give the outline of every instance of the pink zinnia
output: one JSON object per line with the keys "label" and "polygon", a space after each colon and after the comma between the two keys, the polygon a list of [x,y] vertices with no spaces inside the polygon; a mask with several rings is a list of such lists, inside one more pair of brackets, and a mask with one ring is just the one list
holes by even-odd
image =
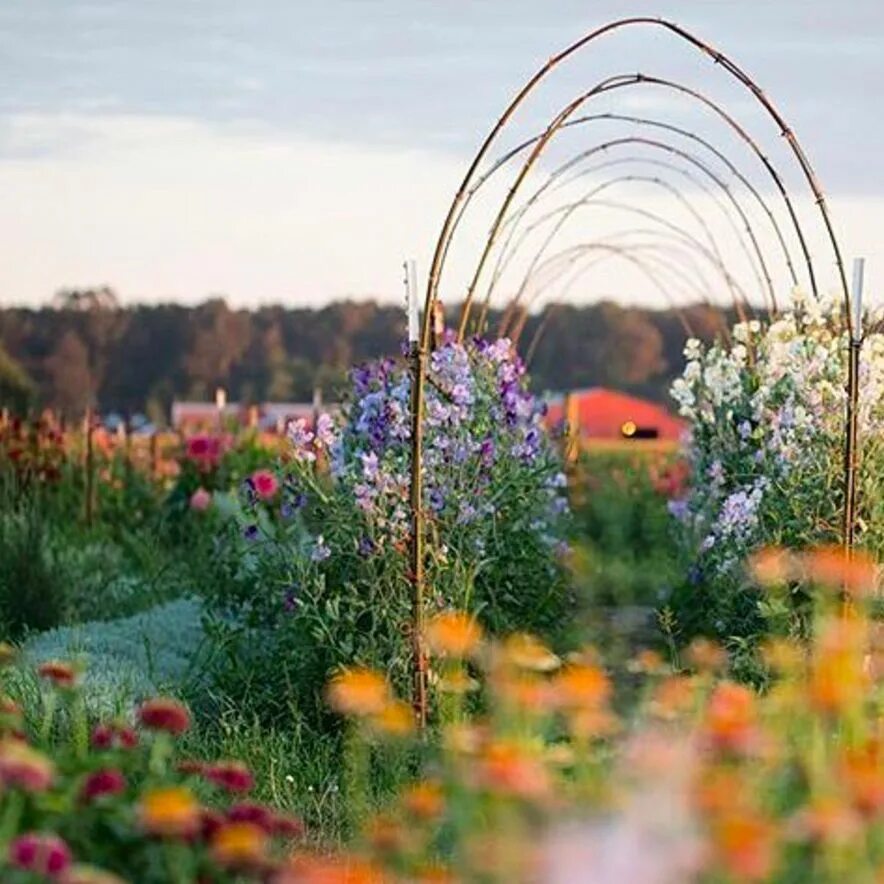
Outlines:
{"label": "pink zinnia", "polygon": [[86,778],[81,791],[81,796],[88,802],[100,797],[120,794],[125,791],[126,781],[123,775],[119,770],[112,768],[96,770]]}
{"label": "pink zinnia", "polygon": [[173,699],[160,697],[144,702],[138,712],[139,721],[145,727],[152,730],[163,731],[176,735],[182,733],[190,727],[190,714],[184,705]]}
{"label": "pink zinnia", "polygon": [[246,765],[237,761],[223,761],[207,766],[204,770],[205,777],[214,784],[230,792],[247,792],[251,790],[254,784],[254,777]]}
{"label": "pink zinnia", "polygon": [[11,865],[19,869],[54,878],[67,871],[71,864],[72,858],[69,848],[63,840],[53,834],[34,832],[24,834],[13,840],[9,847],[8,858]]}
{"label": "pink zinnia", "polygon": [[243,801],[231,805],[227,811],[227,819],[231,822],[244,822],[253,823],[268,832],[272,831],[274,817],[273,812],[259,803],[248,801]]}
{"label": "pink zinnia", "polygon": [[212,494],[204,488],[200,487],[191,495],[189,503],[191,509],[195,511],[202,512],[208,509],[212,502]]}
{"label": "pink zinnia", "polygon": [[188,438],[186,445],[186,457],[197,465],[200,470],[207,471],[218,465],[222,451],[222,443],[220,439],[203,435]]}
{"label": "pink zinnia", "polygon": [[47,757],[23,742],[13,739],[4,739],[0,744],[0,783],[32,793],[47,791],[52,784],[54,776],[54,767],[52,761]]}
{"label": "pink zinnia", "polygon": [[272,498],[276,495],[278,488],[278,482],[275,475],[269,470],[265,469],[261,469],[252,474],[251,479],[255,492],[260,499],[264,500],[268,500]]}
{"label": "pink zinnia", "polygon": [[127,725],[116,723],[100,723],[94,729],[91,736],[91,745],[98,750],[112,749],[131,749],[138,745],[138,735],[132,728]]}

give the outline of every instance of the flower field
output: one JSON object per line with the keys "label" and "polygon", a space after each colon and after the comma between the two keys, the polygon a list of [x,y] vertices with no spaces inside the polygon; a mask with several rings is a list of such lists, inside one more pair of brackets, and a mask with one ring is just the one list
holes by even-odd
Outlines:
{"label": "flower field", "polygon": [[[884,69],[872,47],[877,4],[783,3],[738,16],[735,5],[676,3],[756,56],[740,61],[657,6],[586,26],[587,4],[264,3],[154,3],[10,1],[0,15],[8,73],[0,113],[0,225],[10,259],[0,273],[0,884],[884,884],[884,309],[862,301],[881,207],[867,84]],[[829,145],[831,201],[782,96]],[[563,35],[584,27],[507,87],[537,35]],[[391,300],[390,271],[402,259],[405,310]],[[843,240],[834,205],[850,215]],[[756,62],[777,89],[749,74]]]}
{"label": "flower field", "polygon": [[[575,449],[543,425],[544,402],[531,393],[523,364],[507,342],[442,342],[429,364],[424,487],[429,538],[423,643],[428,657],[429,721],[421,729],[413,704],[408,498],[410,376],[404,361],[390,359],[355,368],[342,415],[292,423],[285,439],[217,429],[136,449],[123,439],[10,420],[0,435],[3,504],[0,527],[3,707],[0,719],[0,847],[4,881],[115,882],[595,881],[876,881],[884,870],[876,513],[864,511],[863,552],[847,557],[835,546],[837,502],[827,491],[838,453],[839,312],[802,301],[772,325],[737,325],[729,344],[686,346],[686,369],[672,392],[693,430],[686,448],[632,441]],[[866,407],[862,487],[875,486],[874,409]],[[873,340],[862,369],[873,386],[879,349]]]}

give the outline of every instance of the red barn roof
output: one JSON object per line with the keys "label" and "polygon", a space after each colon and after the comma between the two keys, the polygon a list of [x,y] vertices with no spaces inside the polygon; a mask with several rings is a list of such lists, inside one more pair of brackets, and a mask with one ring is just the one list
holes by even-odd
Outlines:
{"label": "red barn roof", "polygon": [[566,397],[561,396],[550,401],[547,420],[551,427],[566,419],[579,425],[580,436],[584,438],[617,439],[625,437],[624,426],[631,426],[633,430],[656,432],[656,438],[679,441],[686,428],[685,422],[674,416],[663,407],[653,402],[603,388],[591,388],[573,391],[570,395],[569,415],[565,415]]}

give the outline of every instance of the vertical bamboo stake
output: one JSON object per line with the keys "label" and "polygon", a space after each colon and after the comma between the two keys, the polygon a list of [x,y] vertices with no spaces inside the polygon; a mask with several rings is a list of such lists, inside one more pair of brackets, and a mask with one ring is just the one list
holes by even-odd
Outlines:
{"label": "vertical bamboo stake", "polygon": [[425,729],[428,710],[427,687],[427,660],[424,645],[424,536],[422,493],[422,457],[424,392],[427,352],[421,341],[415,267],[413,261],[404,263],[407,307],[408,347],[412,386],[411,392],[412,448],[410,491],[411,529],[409,556],[409,575],[411,583],[412,599],[413,706],[418,728]]}
{"label": "vertical bamboo stake", "polygon": [[217,387],[215,394],[215,402],[217,413],[217,425],[219,434],[223,432],[224,428],[224,418],[227,401],[227,391],[222,387]]}
{"label": "vertical bamboo stake", "polygon": [[862,296],[864,276],[864,258],[856,258],[853,265],[853,288],[850,306],[852,315],[848,316],[849,338],[846,426],[844,453],[844,510],[843,543],[848,556],[852,552],[855,541],[856,513],[856,481],[859,451],[858,446],[859,369],[861,349],[863,341],[862,320]]}
{"label": "vertical bamboo stake", "polygon": [[158,472],[158,462],[159,458],[158,443],[158,435],[155,427],[152,433],[151,433],[149,445],[150,469],[150,474],[152,479],[156,479]]}
{"label": "vertical bamboo stake", "polygon": [[122,424],[123,439],[124,445],[124,457],[125,479],[127,487],[131,485],[133,473],[133,461],[132,432],[130,420],[128,415]]}
{"label": "vertical bamboo stake", "polygon": [[318,384],[314,387],[312,401],[312,417],[314,431],[318,424],[318,420],[322,409],[323,396],[322,395],[322,387]]}
{"label": "vertical bamboo stake", "polygon": [[93,523],[95,503],[94,496],[95,485],[94,480],[94,465],[93,410],[91,405],[87,407],[85,419],[85,442],[86,446],[85,459],[85,489],[84,514],[87,527],[91,527]]}

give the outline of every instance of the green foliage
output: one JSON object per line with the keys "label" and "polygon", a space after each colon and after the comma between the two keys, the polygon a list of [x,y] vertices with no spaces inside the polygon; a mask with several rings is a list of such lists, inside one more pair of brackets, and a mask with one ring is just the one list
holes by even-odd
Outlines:
{"label": "green foliage", "polygon": [[54,542],[55,526],[46,521],[39,494],[30,495],[16,501],[8,493],[0,512],[0,626],[11,638],[17,638],[30,629],[39,630],[51,628],[61,622],[64,615],[67,591],[64,572],[59,568],[57,547]]}
{"label": "green foliage", "polygon": [[[407,559],[410,524],[406,505],[410,455],[407,407],[410,380],[402,365],[389,360],[353,371],[354,392],[337,435],[328,421],[315,437],[305,426],[294,428],[291,449],[264,493],[252,479],[243,511],[236,512],[224,543],[213,558],[207,590],[216,642],[228,650],[221,680],[227,690],[273,715],[286,714],[292,701],[317,729],[328,715],[318,689],[336,667],[355,662],[384,669],[404,692],[411,680],[413,599]],[[451,607],[472,610],[493,633],[523,629],[553,636],[562,629],[569,601],[561,558],[566,506],[559,460],[542,427],[540,404],[525,390],[522,367],[506,342],[462,346],[451,343],[434,351],[429,383],[424,481],[428,531],[425,604],[428,611]],[[316,464],[327,457],[331,463],[330,474]]]}

